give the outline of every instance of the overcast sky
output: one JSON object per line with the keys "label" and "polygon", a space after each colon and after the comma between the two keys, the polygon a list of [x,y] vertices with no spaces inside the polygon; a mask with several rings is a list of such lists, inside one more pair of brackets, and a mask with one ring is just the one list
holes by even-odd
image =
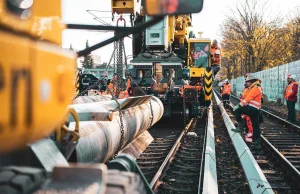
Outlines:
{"label": "overcast sky", "polygon": [[[225,15],[230,13],[230,8],[234,7],[237,3],[245,0],[204,0],[204,6],[202,12],[193,15],[193,20],[192,22],[194,34],[198,35],[198,32],[203,32],[203,38],[220,39],[219,29]],[[63,20],[65,23],[88,24],[95,24],[99,26],[100,22],[94,20],[92,15],[87,12],[87,10],[97,10],[102,12],[91,12],[102,18],[103,21],[111,25],[116,25],[116,19],[112,22],[111,15],[111,0],[62,0],[63,8]],[[68,48],[72,42],[73,49],[79,50],[85,48],[85,43],[88,39],[90,46],[109,38],[113,36],[113,32],[98,32],[83,30],[65,30],[63,33],[63,47]],[[288,14],[295,10],[296,7],[300,7],[300,0],[269,0],[270,10],[272,10],[271,15]],[[108,62],[113,50],[112,49],[112,45],[108,45],[104,47],[93,52],[93,53],[101,56],[101,62]],[[131,38],[125,38],[126,55],[131,55],[132,53]],[[130,25],[130,23],[127,18],[127,25]],[[262,1],[264,0],[257,0]]]}

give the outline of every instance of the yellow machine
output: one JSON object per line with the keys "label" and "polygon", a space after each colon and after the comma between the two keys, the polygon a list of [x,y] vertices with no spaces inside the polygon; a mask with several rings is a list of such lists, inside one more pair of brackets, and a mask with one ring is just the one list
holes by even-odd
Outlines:
{"label": "yellow machine", "polygon": [[206,101],[210,101],[212,98],[212,90],[213,72],[211,68],[211,57],[210,53],[211,41],[210,39],[202,39],[192,38],[188,40],[188,59],[187,64],[189,68],[189,73],[191,81],[195,80],[199,80],[199,79],[203,80],[205,99]]}
{"label": "yellow machine", "polygon": [[65,26],[61,24],[61,0],[55,0],[50,2],[44,1],[34,1],[34,3],[26,5],[26,7],[19,5],[14,1],[0,0],[0,75],[0,102],[1,100],[0,127],[1,132],[0,137],[0,152],[5,152],[23,146],[28,143],[49,135],[62,120],[65,114],[65,110],[71,101],[73,88],[74,70],[76,63],[76,54],[64,49],[60,48],[62,32]]}

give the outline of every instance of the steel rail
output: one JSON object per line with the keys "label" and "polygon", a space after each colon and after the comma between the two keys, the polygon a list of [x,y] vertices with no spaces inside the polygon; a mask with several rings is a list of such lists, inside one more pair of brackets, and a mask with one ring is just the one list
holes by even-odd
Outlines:
{"label": "steel rail", "polygon": [[[214,127],[213,112],[213,103],[211,103],[208,114],[208,117],[206,125],[205,138],[205,143],[203,147],[205,149],[202,157],[203,161],[201,164],[200,177],[199,179],[198,194],[202,193],[209,194],[213,194],[218,193],[217,169],[216,166],[216,157],[215,152],[216,154],[215,141]],[[203,182],[202,179],[202,172],[203,174]]]}
{"label": "steel rail", "polygon": [[[294,165],[289,162],[265,137],[261,134],[262,145],[278,160],[284,169],[286,171],[291,175],[293,180],[298,184],[296,185],[300,185],[300,173],[294,166]],[[294,128],[294,126],[298,129],[300,129],[300,127],[289,122],[267,111],[261,109],[265,114],[269,114],[270,115],[274,118],[277,119],[281,122],[292,125]],[[232,95],[230,96],[234,98],[238,100],[240,99],[235,96]],[[230,104],[231,108],[233,108],[233,104]],[[216,92],[220,97],[220,93],[215,91]]]}
{"label": "steel rail", "polygon": [[[226,112],[226,110],[221,103],[222,103],[219,99],[220,94],[218,93],[213,89],[214,96],[221,110],[222,115],[228,132],[234,146],[244,170],[244,172],[247,178],[251,192],[254,193],[274,193],[272,189],[270,184],[260,168],[251,152],[248,147],[244,141],[241,137],[239,133],[235,133],[231,131],[232,127],[234,127],[234,125],[229,116]],[[261,187],[257,187],[257,180],[261,180],[259,181],[265,186]],[[263,192],[261,192],[262,190],[263,188]]]}
{"label": "steel rail", "polygon": [[[201,194],[202,189],[201,189],[203,184],[202,177],[203,174],[203,180],[204,178],[204,163],[206,148],[207,138],[208,118],[206,124],[206,129],[204,133],[203,145],[202,154],[200,166],[199,178],[198,189],[198,194]],[[212,109],[209,110],[212,111]]]}
{"label": "steel rail", "polygon": [[188,124],[185,128],[181,133],[179,137],[178,138],[170,151],[162,164],[159,169],[150,183],[150,186],[154,191],[158,185],[159,180],[161,176],[162,176],[166,166],[168,165],[171,159],[174,155],[179,145],[182,138],[189,129],[194,120],[194,117]]}

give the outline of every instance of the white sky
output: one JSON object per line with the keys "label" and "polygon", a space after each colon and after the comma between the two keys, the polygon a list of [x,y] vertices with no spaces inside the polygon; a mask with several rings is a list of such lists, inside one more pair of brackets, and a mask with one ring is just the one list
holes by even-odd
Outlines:
{"label": "white sky", "polygon": [[[230,13],[230,7],[234,7],[237,2],[244,1],[242,0],[204,0],[204,6],[202,12],[193,15],[192,22],[194,34],[198,34],[199,31],[203,32],[203,38],[220,39],[220,33],[218,32],[225,15]],[[111,0],[62,0],[63,10],[63,19],[64,23],[87,24],[93,24],[98,25],[101,24],[92,18],[94,17],[85,10],[92,10],[111,11]],[[63,47],[69,48],[71,42],[74,49],[79,50],[84,49],[86,40],[89,41],[90,46],[100,42],[113,36],[113,32],[96,32],[84,30],[65,30],[63,33]],[[287,14],[295,10],[296,7],[300,7],[300,0],[269,0],[270,9],[272,15]],[[95,51],[92,53],[101,56],[101,62],[108,62],[113,50],[112,43]],[[111,25],[116,25],[116,18],[113,23],[109,14],[111,13],[99,12],[95,14]],[[132,39],[128,38],[125,38],[126,55],[132,55]],[[131,24],[127,19],[127,27]],[[264,0],[257,0],[262,1]]]}

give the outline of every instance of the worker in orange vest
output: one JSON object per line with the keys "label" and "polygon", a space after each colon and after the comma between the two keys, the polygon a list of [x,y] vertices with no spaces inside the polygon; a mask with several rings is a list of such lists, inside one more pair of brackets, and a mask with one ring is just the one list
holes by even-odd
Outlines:
{"label": "worker in orange vest", "polygon": [[[241,116],[243,119],[246,127],[245,130],[246,134],[245,137],[245,141],[248,143],[252,143],[253,131],[252,123],[250,117],[248,115],[242,114]],[[245,99],[245,97],[248,93],[250,89],[247,87],[246,80],[249,75],[250,75],[250,73],[246,73],[244,76],[245,81],[243,93],[240,95],[240,99]]]}
{"label": "worker in orange vest", "polygon": [[246,84],[249,89],[249,91],[245,97],[244,99],[241,99],[239,104],[234,107],[234,113],[235,117],[238,122],[238,124],[237,128],[232,129],[232,131],[240,133],[244,131],[245,126],[241,116],[242,114],[247,115],[250,117],[252,123],[253,129],[253,149],[256,150],[260,150],[261,148],[260,130],[259,125],[259,117],[261,106],[261,101],[262,91],[261,86],[256,76],[252,74],[250,74],[246,79]]}
{"label": "worker in orange vest", "polygon": [[210,53],[212,57],[216,51],[217,50],[221,50],[221,49],[218,44],[218,41],[217,40],[213,40],[213,42],[211,46]]}
{"label": "worker in orange vest", "polygon": [[231,92],[232,86],[231,88],[231,84],[230,84],[228,79],[225,79],[225,82],[223,86],[222,92],[222,96],[223,104],[224,106],[229,105],[229,100]]}
{"label": "worker in orange vest", "polygon": [[295,75],[288,75],[288,85],[285,90],[284,95],[285,100],[286,98],[288,111],[288,116],[287,120],[293,123],[297,122],[296,121],[296,118],[295,105],[297,101],[298,85],[299,84],[295,81],[296,77]]}
{"label": "worker in orange vest", "polygon": [[210,52],[211,58],[211,65],[213,70],[214,78],[215,76],[218,72],[220,70],[221,60],[221,49],[218,44],[218,41],[217,40],[213,40],[213,42],[211,46]]}

